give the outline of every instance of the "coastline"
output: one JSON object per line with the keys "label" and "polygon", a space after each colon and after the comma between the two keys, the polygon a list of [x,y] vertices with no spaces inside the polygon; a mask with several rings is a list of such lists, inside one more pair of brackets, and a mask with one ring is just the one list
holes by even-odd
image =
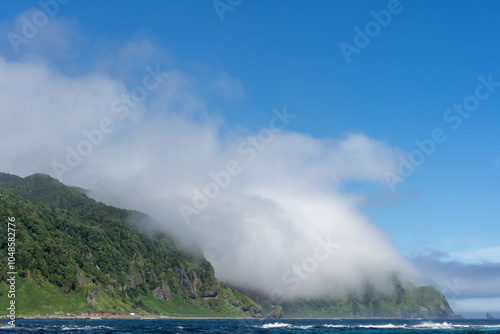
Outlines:
{"label": "coastline", "polygon": [[[274,320],[278,321],[293,320],[334,320],[338,321],[361,320],[441,320],[456,320],[458,319],[435,318],[402,318],[380,317],[370,317],[348,318],[326,318],[322,317],[316,318],[305,317],[291,318],[265,318],[243,317],[180,317],[159,315],[159,316],[154,315],[124,316],[99,316],[77,315],[27,315],[25,316],[16,316],[16,320],[37,320],[41,319],[46,320],[50,319],[59,320],[86,320],[84,319],[93,320],[157,320],[166,319],[197,320],[211,320],[209,319],[217,320],[232,319],[255,320]],[[1,315],[0,320],[9,319],[9,315]]]}
{"label": "coastline", "polygon": [[[99,316],[77,315],[68,315],[70,316],[62,315],[27,315],[25,316],[16,316],[15,319],[18,320],[22,319],[25,320],[51,319],[60,320],[75,320],[79,319],[98,320],[104,320],[108,319],[117,320],[149,320],[172,319],[192,319],[196,320],[215,319],[257,319],[259,318],[245,317],[185,317],[163,316],[148,315],[130,316]],[[9,319],[10,315],[1,315],[0,319]]]}

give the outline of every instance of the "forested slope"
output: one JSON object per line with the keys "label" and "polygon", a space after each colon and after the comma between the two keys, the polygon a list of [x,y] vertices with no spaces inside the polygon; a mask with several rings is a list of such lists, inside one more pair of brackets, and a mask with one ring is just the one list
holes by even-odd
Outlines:
{"label": "forested slope", "polygon": [[[108,206],[90,199],[84,194],[45,175],[37,174],[24,178],[0,173],[0,216],[6,225],[8,217],[16,217],[16,264],[18,273],[16,301],[19,314],[29,314],[61,312],[81,312],[89,309],[119,311],[139,311],[143,313],[184,316],[237,316],[256,315],[260,308],[248,298],[214,279],[214,270],[210,263],[200,255],[189,254],[177,248],[170,237],[163,233],[146,236],[130,229],[124,222],[134,212]],[[5,281],[7,276],[6,260],[0,264],[1,292],[0,299],[7,301]],[[4,233],[0,233],[0,249],[7,249],[6,228]]]}

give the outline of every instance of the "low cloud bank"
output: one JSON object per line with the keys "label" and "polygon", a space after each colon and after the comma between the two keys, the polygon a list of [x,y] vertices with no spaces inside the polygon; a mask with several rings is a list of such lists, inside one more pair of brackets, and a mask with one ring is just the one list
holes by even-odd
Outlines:
{"label": "low cloud bank", "polygon": [[[170,232],[185,244],[197,244],[215,267],[218,278],[227,282],[268,293],[279,291],[286,296],[340,296],[358,291],[368,283],[380,291],[390,293],[393,277],[414,280],[415,272],[411,264],[395,250],[385,234],[360,211],[359,204],[362,198],[341,192],[341,186],[350,181],[384,183],[384,172],[394,171],[399,152],[396,148],[360,133],[347,133],[344,138],[314,138],[291,130],[293,123],[308,116],[306,111],[294,110],[292,106],[269,106],[269,120],[257,132],[235,128],[227,131],[228,124],[210,110],[190,75],[155,64],[143,66],[141,80],[130,86],[101,70],[84,76],[68,76],[60,73],[42,61],[10,62],[0,58],[0,99],[2,103],[0,134],[0,170],[24,176],[41,171],[62,179],[65,183],[93,189],[92,196],[107,203],[144,211],[161,223],[159,227]],[[205,92],[222,87],[221,95],[225,100],[236,94],[239,99],[245,95],[240,81],[219,73],[204,79]]]}

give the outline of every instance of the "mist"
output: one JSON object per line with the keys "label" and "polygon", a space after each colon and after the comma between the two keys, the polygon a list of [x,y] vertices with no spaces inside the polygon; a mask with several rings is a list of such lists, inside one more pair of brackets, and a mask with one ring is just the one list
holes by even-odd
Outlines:
{"label": "mist", "polygon": [[140,69],[149,86],[130,84],[102,69],[76,76],[65,75],[40,58],[11,63],[0,57],[0,99],[2,103],[0,133],[1,171],[24,176],[39,172],[46,173],[68,184],[90,189],[92,197],[105,203],[144,212],[159,222],[157,228],[172,234],[183,246],[197,245],[215,268],[217,278],[228,283],[269,294],[278,293],[288,297],[340,297],[361,291],[368,283],[383,293],[391,293],[394,277],[404,280],[416,280],[417,274],[411,264],[393,247],[387,235],[360,210],[363,195],[346,192],[344,186],[350,182],[384,183],[384,172],[395,170],[399,149],[362,133],[346,133],[340,138],[314,138],[293,130],[293,124],[307,118],[307,110],[296,110],[291,106],[269,106],[269,118],[257,129],[246,129],[229,125],[207,101],[207,92],[222,99],[239,98],[245,95],[243,83],[225,73],[217,72],[201,80],[173,66],[164,68],[154,63]]}

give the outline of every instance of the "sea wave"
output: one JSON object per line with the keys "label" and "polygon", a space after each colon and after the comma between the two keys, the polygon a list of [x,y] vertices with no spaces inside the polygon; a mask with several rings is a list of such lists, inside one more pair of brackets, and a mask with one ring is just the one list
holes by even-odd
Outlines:
{"label": "sea wave", "polygon": [[277,323],[273,323],[265,324],[261,326],[258,326],[256,327],[266,329],[271,328],[276,328],[291,327],[292,325],[287,323],[283,323],[275,322]]}
{"label": "sea wave", "polygon": [[393,329],[408,328],[408,325],[405,324],[401,325],[396,325],[389,323],[390,324],[372,325],[360,325],[355,327],[359,328],[378,329]]}
{"label": "sea wave", "polygon": [[[374,329],[429,329],[438,330],[457,329],[461,329],[474,328],[470,325],[464,325],[454,324],[446,322],[441,323],[431,322],[423,322],[423,323],[411,325],[406,324],[396,325],[391,323],[385,324],[365,324],[349,325],[329,324],[325,324],[318,327],[329,328]],[[316,328],[316,326],[310,325],[293,325],[289,323],[275,322],[276,323],[271,323],[260,326],[256,326],[254,327],[265,329],[281,328],[298,329],[311,329]],[[485,325],[476,327],[480,328],[500,328],[500,326],[492,326]]]}
{"label": "sea wave", "polygon": [[332,328],[346,328],[349,326],[343,325],[336,325],[330,324],[326,324],[324,325],[323,326],[323,327]]}
{"label": "sea wave", "polygon": [[102,329],[115,330],[115,328],[107,326],[85,326],[67,325],[63,325],[60,329],[65,331],[68,330],[97,330]]}
{"label": "sea wave", "polygon": [[412,327],[416,328],[427,329],[458,329],[471,328],[471,326],[469,325],[465,325],[451,324],[447,322],[440,323],[428,322],[424,322],[424,323],[412,326]]}
{"label": "sea wave", "polygon": [[292,325],[292,324],[276,322],[277,323],[273,323],[265,324],[261,326],[257,326],[255,327],[265,329],[276,328],[281,328],[300,329],[311,329],[315,327],[314,325]]}
{"label": "sea wave", "polygon": [[470,329],[500,329],[500,325],[468,325],[454,324],[446,322],[439,323],[435,322],[423,322],[423,323],[411,325],[406,324],[396,325],[391,323],[387,324],[374,324],[352,325],[344,325],[324,324],[323,327],[330,328],[372,329],[419,329],[423,330],[427,329],[438,330]]}

